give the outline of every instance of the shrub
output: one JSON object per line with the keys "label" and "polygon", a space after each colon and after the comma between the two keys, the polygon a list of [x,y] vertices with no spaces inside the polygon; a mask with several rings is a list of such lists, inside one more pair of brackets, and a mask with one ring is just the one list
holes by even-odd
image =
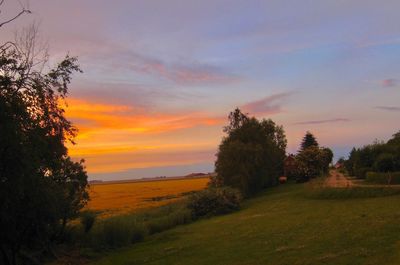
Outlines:
{"label": "shrub", "polygon": [[92,211],[86,211],[82,212],[80,217],[80,221],[83,227],[85,233],[87,233],[90,231],[94,224],[96,219],[96,213]]}
{"label": "shrub", "polygon": [[237,190],[232,188],[226,187],[222,187],[220,188],[210,188],[196,193],[190,196],[188,202],[188,208],[191,209],[193,218],[197,218],[207,216],[217,215],[229,213],[235,211],[239,209],[242,198],[241,193]]}
{"label": "shrub", "polygon": [[370,167],[360,167],[362,168],[358,168],[354,169],[354,173],[356,178],[363,179],[367,178],[366,177],[366,173],[372,170]]}
{"label": "shrub", "polygon": [[366,181],[370,183],[383,184],[400,184],[400,172],[389,172],[385,173],[373,172],[368,172],[366,175]]}

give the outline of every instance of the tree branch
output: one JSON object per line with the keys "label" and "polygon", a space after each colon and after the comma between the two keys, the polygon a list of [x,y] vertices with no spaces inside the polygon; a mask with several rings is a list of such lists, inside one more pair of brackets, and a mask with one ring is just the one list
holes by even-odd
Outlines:
{"label": "tree branch", "polygon": [[26,13],[30,14],[32,13],[31,11],[27,9],[24,9],[19,12],[21,13],[19,13],[14,17],[4,22],[0,23],[0,27],[2,27],[4,25],[13,21],[19,17],[23,14]]}

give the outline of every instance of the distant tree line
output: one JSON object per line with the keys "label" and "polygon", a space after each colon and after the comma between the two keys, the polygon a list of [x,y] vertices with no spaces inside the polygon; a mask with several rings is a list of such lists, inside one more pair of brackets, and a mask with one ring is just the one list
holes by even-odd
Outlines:
{"label": "distant tree line", "polygon": [[358,178],[362,179],[366,178],[367,172],[379,172],[383,173],[388,172],[393,172],[400,171],[400,131],[395,133],[391,139],[386,142],[382,142],[376,141],[372,144],[366,145],[360,148],[353,148],[350,154],[348,159],[344,161],[345,167],[349,174]]}

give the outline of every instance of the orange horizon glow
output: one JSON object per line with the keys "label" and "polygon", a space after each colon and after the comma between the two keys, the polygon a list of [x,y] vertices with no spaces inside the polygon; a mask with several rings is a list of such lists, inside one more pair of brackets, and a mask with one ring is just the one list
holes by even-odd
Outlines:
{"label": "orange horizon glow", "polygon": [[[186,113],[172,113],[147,112],[143,109],[124,105],[99,103],[77,98],[70,98],[66,107],[66,117],[72,121],[79,131],[76,139],[77,145],[68,144],[69,153],[73,158],[85,158],[88,172],[94,173],[120,172],[128,169],[191,164],[202,162],[212,162],[213,156],[213,151],[217,145],[215,138],[200,132],[200,128],[216,126],[221,127],[225,118],[198,112]],[[192,136],[199,135],[194,143]]]}

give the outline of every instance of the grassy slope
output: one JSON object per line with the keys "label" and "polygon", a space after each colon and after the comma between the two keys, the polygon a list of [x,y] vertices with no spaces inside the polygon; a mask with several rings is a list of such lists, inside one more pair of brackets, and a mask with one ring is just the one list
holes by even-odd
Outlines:
{"label": "grassy slope", "polygon": [[178,227],[169,231],[149,237],[146,241],[128,248],[112,252],[93,264],[155,264],[228,264],[232,265],[239,264],[247,265],[254,264],[336,264],[400,264],[400,257],[398,253],[400,249],[400,196],[381,197],[377,198],[337,200],[311,199],[304,196],[307,191],[304,185],[285,185],[270,190],[259,196],[246,202],[241,211],[225,216],[217,217]]}

